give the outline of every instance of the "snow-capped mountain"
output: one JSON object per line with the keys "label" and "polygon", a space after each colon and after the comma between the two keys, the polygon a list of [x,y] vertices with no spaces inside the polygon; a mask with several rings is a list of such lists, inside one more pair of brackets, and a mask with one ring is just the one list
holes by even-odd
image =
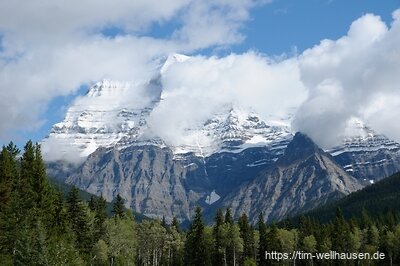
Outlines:
{"label": "snow-capped mountain", "polygon": [[363,121],[357,118],[353,118],[349,120],[346,130],[346,134],[343,138],[341,145],[328,150],[328,151],[345,170],[354,176],[367,182],[372,183],[376,180],[386,177],[396,172],[400,171],[400,144],[389,139],[385,136],[377,133],[372,129],[363,123]]}
{"label": "snow-capped mountain", "polygon": [[[83,158],[85,158],[99,147],[106,147],[114,145],[125,136],[137,136],[146,124],[146,120],[150,113],[155,103],[154,99],[146,95],[134,95],[132,92],[137,85],[107,80],[103,80],[93,85],[84,96],[77,98],[73,104],[69,107],[66,113],[65,119],[61,122],[54,125],[49,135],[42,143],[44,153],[51,154],[47,156],[56,160],[64,158],[66,154],[73,152]],[[54,156],[57,154],[51,150],[56,149],[60,156]],[[136,97],[143,97],[140,101]]]}
{"label": "snow-capped mountain", "polygon": [[[285,196],[282,204],[287,207],[295,201],[301,203],[301,208],[310,203],[301,196],[303,192],[316,204],[322,199],[326,201],[352,191],[377,179],[383,178],[400,170],[400,145],[377,133],[355,118],[350,120],[341,144],[324,152],[318,150],[309,165],[296,160],[302,160],[301,145],[292,145],[294,133],[291,127],[291,118],[263,118],[253,110],[233,103],[223,103],[205,116],[196,117],[188,116],[189,122],[179,129],[181,134],[172,141],[161,134],[160,129],[154,129],[154,116],[163,111],[162,105],[170,93],[164,93],[163,76],[175,64],[187,62],[191,58],[181,55],[171,55],[159,66],[152,80],[133,83],[128,83],[106,80],[94,84],[85,95],[78,98],[71,104],[63,121],[54,125],[49,135],[42,143],[43,154],[53,161],[50,174],[94,194],[103,195],[109,202],[119,193],[124,197],[127,206],[152,217],[160,217],[190,219],[195,205],[201,205],[210,211],[225,204],[238,204],[245,200],[265,207],[256,198],[271,199],[268,190],[253,194],[253,188],[245,190],[246,184],[268,184],[266,177],[278,177],[279,186],[292,188],[297,198]],[[351,181],[352,187],[338,187],[337,182],[342,176]],[[290,187],[294,175],[308,187]],[[228,201],[228,197],[235,198],[231,191],[245,191],[245,197]],[[332,170],[336,175],[331,183],[323,174]],[[75,161],[80,163],[66,168],[61,161]],[[296,155],[292,165],[286,165],[284,161],[292,156]],[[168,115],[156,121],[166,124],[170,123]],[[329,181],[322,192],[318,180]],[[293,153],[296,149],[286,150],[290,142],[292,147],[300,147],[300,152]],[[305,137],[301,138],[312,147],[317,147]],[[305,178],[309,176],[316,181],[309,184]],[[278,171],[288,168],[287,175]],[[283,217],[281,213],[270,217]],[[330,197],[326,191],[334,193]],[[269,175],[260,175],[261,171]],[[300,168],[300,175],[295,175]],[[259,182],[253,183],[257,177]],[[253,214],[259,211],[254,209]]]}
{"label": "snow-capped mountain", "polygon": [[165,63],[159,67],[159,72],[151,81],[137,84],[107,80],[100,81],[90,87],[86,95],[77,98],[68,109],[64,120],[54,125],[49,135],[42,143],[43,151],[47,159],[54,161],[69,159],[69,154],[80,155],[80,162],[100,147],[109,147],[116,146],[123,148],[133,145],[137,146],[148,144],[171,148],[177,156],[191,152],[197,155],[205,157],[218,152],[240,152],[247,148],[252,147],[268,146],[270,149],[281,150],[285,147],[292,137],[290,129],[290,121],[283,120],[278,123],[270,123],[264,120],[253,111],[230,103],[222,106],[218,109],[208,118],[184,129],[184,136],[176,143],[170,143],[159,136],[148,124],[148,119],[163,99],[161,76],[174,64],[184,62],[190,58],[182,55],[172,55],[166,59]]}

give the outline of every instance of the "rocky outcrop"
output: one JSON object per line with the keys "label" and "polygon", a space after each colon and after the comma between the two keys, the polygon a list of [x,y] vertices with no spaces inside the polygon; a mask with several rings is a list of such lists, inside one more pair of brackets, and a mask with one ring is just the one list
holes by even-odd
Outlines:
{"label": "rocky outcrop", "polygon": [[96,195],[103,195],[109,202],[119,193],[126,201],[126,206],[151,217],[165,217],[170,220],[175,215],[181,220],[189,219],[195,206],[199,205],[206,209],[211,207],[218,206],[220,199],[226,196],[229,192],[255,177],[261,170],[271,166],[281,154],[266,148],[251,148],[239,153],[218,153],[206,158],[200,157],[192,153],[176,156],[171,149],[154,145],[147,145],[143,146],[132,146],[120,149],[116,147],[110,148],[101,148],[89,156],[82,166],[74,172],[66,172],[68,175],[67,182]]}
{"label": "rocky outcrop", "polygon": [[306,136],[298,132],[292,141],[288,146],[283,156],[278,160],[274,166],[262,172],[253,180],[244,184],[232,192],[223,199],[221,206],[228,208],[232,208],[233,212],[236,217],[245,212],[254,224],[260,212],[262,211],[266,220],[278,220],[313,208],[320,205],[337,199],[363,187],[358,180],[351,176],[336,163],[331,156],[323,151]]}
{"label": "rocky outcrop", "polygon": [[171,149],[154,145],[132,146],[123,149],[113,148],[101,148],[89,156],[85,163],[74,173],[69,176],[66,181],[91,193],[102,195],[110,201],[119,193],[126,201],[127,206],[150,217],[165,217],[170,220],[174,215],[181,220],[190,219],[195,206],[200,205],[210,214],[216,209],[222,207],[231,207],[235,215],[246,213],[254,223],[260,211],[264,212],[265,218],[269,220],[283,218],[339,198],[362,187],[358,181],[336,164],[331,156],[323,151],[306,136],[298,133],[287,147],[283,156],[276,160],[277,154],[271,154],[269,150],[259,148],[247,149],[240,153],[221,153],[205,158],[190,154],[176,157]]}
{"label": "rocky outcrop", "polygon": [[341,145],[328,150],[329,153],[334,156],[335,160],[339,164],[350,174],[366,184],[372,183],[378,180],[382,179],[400,171],[400,144],[389,139],[385,136],[377,133],[369,127],[364,124],[361,120],[354,118],[349,121],[347,128],[348,133],[346,137],[343,138]]}
{"label": "rocky outcrop", "polygon": [[85,163],[81,166],[78,172],[68,177],[66,182],[77,186],[91,193],[104,196],[106,200],[110,201],[119,193],[125,200],[126,205],[141,213],[151,217],[158,217],[163,216],[170,218],[177,216],[182,219],[188,219],[193,206],[200,198],[205,197],[209,183],[203,171],[197,171],[201,164],[194,161],[186,166],[183,161],[174,160],[174,155],[170,149],[153,146],[143,146],[141,147],[132,147],[120,150],[115,148],[99,149],[89,157]]}

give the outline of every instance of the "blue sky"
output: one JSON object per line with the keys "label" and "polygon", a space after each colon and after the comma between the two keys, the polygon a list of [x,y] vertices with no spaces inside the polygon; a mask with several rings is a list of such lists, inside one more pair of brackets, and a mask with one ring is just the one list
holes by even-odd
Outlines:
{"label": "blue sky", "polygon": [[[345,35],[353,21],[368,13],[372,13],[379,16],[389,25],[392,20],[392,12],[400,6],[400,1],[392,0],[379,1],[375,0],[310,0],[306,1],[290,0],[275,0],[270,3],[258,4],[245,10],[249,12],[249,16],[239,20],[227,18],[227,23],[235,23],[240,25],[233,28],[234,36],[226,35],[234,40],[220,43],[214,40],[204,44],[197,44],[181,49],[193,55],[200,54],[208,56],[213,54],[224,56],[233,53],[241,54],[251,50],[270,56],[295,56],[316,45],[324,38],[335,40]],[[0,136],[0,144],[4,144],[12,140],[20,146],[28,140],[39,141],[49,133],[52,125],[63,119],[67,107],[76,96],[84,94],[88,88],[86,84],[94,81],[96,75],[102,76],[100,72],[93,76],[81,77],[85,82],[72,82],[68,90],[54,88],[48,96],[36,95],[38,105],[32,109],[35,115],[24,117],[20,114],[3,118],[3,124],[10,125],[11,131],[3,128]],[[95,19],[86,26],[112,39],[122,35],[144,36],[156,39],[167,39],[183,24],[189,24],[190,19],[182,19],[179,13],[172,15],[160,15],[149,22],[142,18],[145,27],[131,31],[128,24],[119,25],[118,23],[97,26],[93,23],[100,23]],[[0,21],[0,58],[7,59],[10,55],[16,58],[22,57],[18,65],[23,71],[29,69],[28,73],[36,71],[30,69],[38,66],[24,65],[23,54],[18,48],[20,39],[8,37],[8,45],[4,45],[4,34],[13,30],[24,33],[25,28],[19,28],[15,21],[6,19]],[[21,46],[25,45],[25,52],[31,49],[40,56],[46,48],[40,41],[41,37],[45,43],[47,36],[54,47],[58,47],[58,40],[49,36],[53,34],[52,30],[49,25],[49,30],[39,28]],[[22,116],[21,121],[17,127],[5,119],[18,119]],[[8,93],[8,83],[1,84],[4,95]],[[79,46],[80,37],[75,38],[73,44]],[[46,74],[38,78],[41,83],[46,79]],[[26,89],[31,83],[18,85]],[[7,14],[7,16],[21,16],[26,14]],[[66,76],[74,74],[65,72]],[[51,64],[44,61],[44,65]],[[95,62],[92,67],[97,67]]]}

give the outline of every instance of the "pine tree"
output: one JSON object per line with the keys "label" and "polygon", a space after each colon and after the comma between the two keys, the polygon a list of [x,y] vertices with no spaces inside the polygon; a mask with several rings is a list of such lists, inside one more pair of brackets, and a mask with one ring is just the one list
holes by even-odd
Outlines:
{"label": "pine tree", "polygon": [[361,214],[361,221],[360,226],[361,224],[361,229],[365,229],[370,227],[372,225],[372,221],[368,213],[365,208],[363,208]]}
{"label": "pine tree", "polygon": [[64,234],[67,230],[68,224],[68,220],[67,213],[64,206],[64,203],[62,195],[58,190],[55,194],[55,199],[53,204],[54,206],[50,225],[52,229],[53,229],[60,234]]}
{"label": "pine tree", "polygon": [[268,262],[265,257],[265,253],[268,249],[267,229],[267,228],[264,221],[263,214],[264,213],[260,213],[259,218],[258,224],[259,236],[259,240],[258,259],[258,265],[263,266],[269,265],[268,264]]}
{"label": "pine tree", "polygon": [[18,149],[16,145],[11,141],[7,146],[6,149],[12,156],[15,159],[18,154],[20,153],[20,149]]}
{"label": "pine tree", "polygon": [[214,246],[213,253],[213,262],[212,260],[213,265],[217,266],[225,264],[224,263],[224,254],[222,244],[222,240],[221,227],[224,223],[224,219],[222,210],[220,208],[217,212],[215,219],[215,223],[213,229]]}
{"label": "pine tree", "polygon": [[336,216],[333,225],[333,230],[331,240],[332,238],[332,249],[338,252],[346,252],[348,249],[348,237],[350,233],[349,227],[343,216],[342,212],[339,207],[336,211]]}
{"label": "pine tree", "polygon": [[200,207],[196,207],[195,214],[193,221],[190,226],[187,236],[187,239],[185,245],[185,265],[190,266],[199,266],[210,265],[210,259],[205,239],[204,224],[202,220],[201,209]]}
{"label": "pine tree", "polygon": [[94,201],[95,210],[94,208],[95,213],[94,222],[94,242],[96,242],[104,236],[106,232],[105,222],[107,217],[106,208],[106,201],[101,195],[101,197]]}
{"label": "pine tree", "polygon": [[244,215],[241,215],[238,221],[238,225],[240,229],[240,233],[241,237],[243,240],[243,255],[241,260],[241,264],[243,264],[247,257],[248,258],[255,258],[254,249],[254,244],[255,246],[254,239],[254,233],[253,229],[250,225],[246,214],[242,214]]}
{"label": "pine tree", "polygon": [[76,238],[76,246],[81,253],[85,254],[89,253],[93,244],[91,237],[91,232],[89,224],[89,219],[85,207],[83,203],[79,197],[79,190],[74,186],[70,191],[67,198],[69,219],[70,220],[72,229],[75,234]]}
{"label": "pine tree", "polygon": [[168,224],[167,224],[165,216],[163,215],[161,222],[161,226],[165,228],[166,229],[168,229]]}
{"label": "pine tree", "polygon": [[124,210],[125,212],[124,204],[124,200],[118,193],[114,201],[113,208],[112,213],[113,211],[114,217],[124,218]]}
{"label": "pine tree", "polygon": [[178,220],[176,216],[174,216],[171,224],[171,228],[173,229],[174,228],[179,234],[180,230],[180,225]]}
{"label": "pine tree", "polygon": [[91,211],[95,211],[97,207],[96,204],[97,206],[97,201],[95,196],[93,195],[92,194],[88,203],[88,206]]}
{"label": "pine tree", "polygon": [[33,186],[33,173],[35,173],[35,149],[31,141],[28,141],[24,147],[24,152],[21,159],[21,169],[20,178],[17,189],[22,198],[21,199],[21,206],[22,216],[27,211],[35,207],[36,199]]}
{"label": "pine tree", "polygon": [[[270,227],[268,232],[267,233],[267,248],[266,250],[270,252],[279,252],[283,251],[281,250],[279,238],[278,231],[276,224],[272,224]],[[276,265],[277,263],[277,261],[273,259],[266,260],[269,262],[269,265]]]}
{"label": "pine tree", "polygon": [[49,183],[46,171],[45,163],[44,162],[41,153],[40,145],[36,144],[34,148],[35,155],[34,164],[34,171],[32,174],[32,187],[33,187],[35,203],[38,214],[41,217],[45,227],[50,226],[51,216],[54,211],[52,208],[54,207],[54,202],[57,196],[53,187]]}
{"label": "pine tree", "polygon": [[15,155],[11,152],[5,147],[3,146],[0,156],[0,214],[4,210],[5,206],[9,203],[12,191],[14,187],[14,183],[16,183],[18,179],[18,174],[17,165],[15,159]]}
{"label": "pine tree", "polygon": [[228,208],[226,211],[225,215],[225,219],[224,222],[227,223],[232,224],[234,223],[232,215],[232,211],[231,208]]}

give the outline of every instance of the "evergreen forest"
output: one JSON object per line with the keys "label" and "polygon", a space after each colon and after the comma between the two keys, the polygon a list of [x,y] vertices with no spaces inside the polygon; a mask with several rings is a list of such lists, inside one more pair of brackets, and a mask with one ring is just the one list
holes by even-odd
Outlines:
{"label": "evergreen forest", "polygon": [[[119,195],[113,200],[111,213],[106,210],[109,205],[104,198],[93,196],[83,200],[78,189],[73,187],[65,194],[47,178],[45,164],[42,158],[40,145],[28,141],[22,152],[12,143],[2,148],[0,156],[0,265],[163,265],[168,266],[177,265],[200,266],[213,265],[217,266],[238,265],[400,265],[400,213],[394,209],[377,216],[371,216],[366,209],[353,216],[344,216],[340,207],[335,208],[335,213],[328,221],[320,221],[314,216],[304,216],[275,223],[266,223],[261,212],[257,224],[252,225],[245,213],[236,221],[230,209],[220,210],[216,213],[213,225],[206,225],[203,220],[201,208],[197,206],[189,228],[181,228],[179,221],[175,218],[171,221],[151,219],[143,219],[139,222],[134,219],[134,213],[124,207],[124,199]],[[334,251],[352,253],[363,252],[373,254],[379,251],[385,254],[385,260],[338,260],[294,259],[278,260],[265,257],[266,251],[288,252],[301,251],[313,253]]]}

